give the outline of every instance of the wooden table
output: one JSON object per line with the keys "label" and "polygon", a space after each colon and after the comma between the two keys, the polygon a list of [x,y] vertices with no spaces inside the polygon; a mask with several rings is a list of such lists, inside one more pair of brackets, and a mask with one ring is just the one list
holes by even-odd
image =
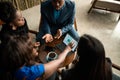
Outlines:
{"label": "wooden table", "polygon": [[[54,45],[61,43],[60,42],[64,39],[62,38],[58,40],[58,39],[55,40],[51,43],[46,44],[42,46],[41,47],[39,51],[39,57],[43,63],[44,63],[48,62],[46,61],[46,57],[49,51],[46,51],[44,50],[46,45],[48,46],[48,45],[52,47],[54,47],[54,52],[55,52],[59,55],[62,51]],[[63,67],[65,67],[69,65],[74,59],[76,55],[76,54],[77,53],[73,52],[69,54],[68,54],[63,64]]]}

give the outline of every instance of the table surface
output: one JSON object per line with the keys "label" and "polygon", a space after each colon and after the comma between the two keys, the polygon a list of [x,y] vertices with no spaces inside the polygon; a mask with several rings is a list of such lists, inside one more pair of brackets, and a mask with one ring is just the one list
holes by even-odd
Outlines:
{"label": "table surface", "polygon": [[[64,39],[59,39],[61,40],[55,40],[53,41],[54,43],[47,44],[41,46],[39,52],[39,57],[42,62],[44,63],[48,62],[46,61],[46,57],[49,52],[50,51],[45,51],[45,46],[47,45],[51,45],[52,44],[52,47],[54,47],[53,51],[57,53],[59,55],[62,51],[57,47],[54,45],[59,43]],[[74,59],[76,55],[76,52],[69,52],[71,53],[67,53],[69,54],[67,55],[62,67],[68,66]]]}

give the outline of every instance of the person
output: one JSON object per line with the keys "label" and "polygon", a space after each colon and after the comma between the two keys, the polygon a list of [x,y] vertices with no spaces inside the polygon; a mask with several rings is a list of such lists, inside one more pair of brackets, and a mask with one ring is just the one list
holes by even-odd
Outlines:
{"label": "person", "polygon": [[[3,43],[7,43],[4,41],[8,41],[6,40],[7,36],[12,35],[22,35],[20,36],[24,35],[22,36],[27,35],[25,36],[29,35],[29,30],[28,25],[26,20],[22,15],[20,11],[15,8],[11,2],[7,1],[4,1],[0,2],[0,22],[2,26],[2,28],[0,32],[0,43],[5,42]],[[39,46],[41,44],[39,42],[35,42],[35,45]]]}
{"label": "person", "polygon": [[7,1],[2,1],[4,2],[0,2],[0,19],[2,26],[2,28],[0,32],[0,38],[1,42],[5,41],[5,37],[9,34],[14,35],[12,34],[21,35],[27,35],[28,33],[28,29],[29,31],[27,23],[25,19],[22,15],[20,11],[16,9],[15,8],[11,2]]}
{"label": "person", "polygon": [[84,36],[81,36],[79,41],[77,50],[77,54],[79,58],[78,57],[78,62],[76,62],[72,68],[65,71],[66,70],[62,70],[62,80],[112,80],[112,69],[111,69],[112,67],[110,58],[105,58],[105,52],[103,44],[97,39],[94,37],[90,35],[86,34],[82,35]]}
{"label": "person", "polygon": [[62,37],[60,36],[63,36],[68,33],[77,41],[79,40],[79,36],[77,32],[76,31],[73,26],[74,22],[75,10],[75,3],[69,0],[48,0],[44,2],[41,5],[41,20],[39,32],[36,39],[37,43],[39,41],[42,46],[45,43],[49,43],[53,41],[54,39],[58,39]]}
{"label": "person", "polygon": [[[3,49],[1,48],[4,47],[4,44],[5,46],[9,38],[8,37],[12,35],[18,35],[22,36],[26,35],[27,37],[28,33],[28,29],[29,31],[27,23],[25,19],[22,15],[20,11],[15,8],[11,2],[7,1],[1,1],[0,4],[0,25],[3,25],[1,26],[0,26],[1,30],[0,31],[0,64],[1,62],[0,67],[2,69],[2,65],[1,58],[3,57],[4,53]],[[5,78],[4,76],[6,76],[6,74],[3,70],[0,70],[0,79],[4,77]],[[7,79],[1,79],[3,80],[7,80]],[[11,80],[9,78],[8,80]]]}
{"label": "person", "polygon": [[[0,43],[1,41],[1,29],[3,24],[9,19],[10,15],[13,15],[14,15],[15,9],[12,3],[8,2],[0,2]],[[11,17],[12,17],[13,16],[11,16]]]}
{"label": "person", "polygon": [[37,51],[35,51],[33,44],[29,38],[29,35],[28,37],[26,36],[14,35],[13,37],[13,35],[8,37],[8,41],[5,46],[4,44],[3,51],[4,49],[4,54],[2,58],[2,62],[4,62],[3,65],[4,70],[5,70],[12,73],[14,75],[15,79],[20,80],[38,80],[40,79],[45,80],[51,76],[58,68],[62,66],[62,64],[65,59],[65,56],[66,58],[68,52],[72,50],[71,49],[73,45],[72,43],[67,46],[66,47],[64,51],[59,55],[57,59],[54,60],[44,64],[40,63],[38,63],[34,62],[33,57],[33,55],[38,54]]}

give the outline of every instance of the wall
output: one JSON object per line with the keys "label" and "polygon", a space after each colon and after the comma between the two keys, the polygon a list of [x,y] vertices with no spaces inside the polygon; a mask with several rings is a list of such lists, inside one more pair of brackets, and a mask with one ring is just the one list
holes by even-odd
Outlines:
{"label": "wall", "polygon": [[3,1],[9,1],[13,3],[16,8],[20,10],[24,10],[32,7],[36,5],[39,5],[41,0],[0,0],[0,2]]}

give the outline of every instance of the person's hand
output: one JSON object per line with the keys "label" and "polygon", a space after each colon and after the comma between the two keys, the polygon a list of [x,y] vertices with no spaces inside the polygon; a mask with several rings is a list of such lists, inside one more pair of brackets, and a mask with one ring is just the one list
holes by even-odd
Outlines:
{"label": "person's hand", "polygon": [[43,40],[44,38],[46,43],[54,41],[53,40],[53,38],[51,34],[45,34],[42,38]]}
{"label": "person's hand", "polygon": [[75,46],[74,42],[70,42],[66,47],[65,49],[71,51],[74,46]]}
{"label": "person's hand", "polygon": [[54,36],[55,40],[56,38],[59,39],[62,35],[62,30],[60,29],[58,29],[56,35]]}
{"label": "person's hand", "polygon": [[35,42],[34,45],[35,46],[37,47],[40,46],[40,42]]}

